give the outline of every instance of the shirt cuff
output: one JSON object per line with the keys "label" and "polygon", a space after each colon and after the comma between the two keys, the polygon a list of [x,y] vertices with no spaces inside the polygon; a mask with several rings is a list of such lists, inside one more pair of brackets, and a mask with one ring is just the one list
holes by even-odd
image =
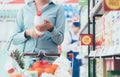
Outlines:
{"label": "shirt cuff", "polygon": [[55,27],[54,28],[52,32],[50,32],[52,37],[57,35],[57,31]]}
{"label": "shirt cuff", "polygon": [[47,31],[52,32],[54,30],[54,26],[52,29],[51,29]]}
{"label": "shirt cuff", "polygon": [[25,31],[23,31],[20,35],[21,39],[26,40],[29,38],[25,36]]}

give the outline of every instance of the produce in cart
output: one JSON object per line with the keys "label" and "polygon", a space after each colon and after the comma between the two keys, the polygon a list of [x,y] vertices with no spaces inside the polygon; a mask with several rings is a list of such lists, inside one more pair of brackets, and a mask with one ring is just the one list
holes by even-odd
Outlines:
{"label": "produce in cart", "polygon": [[32,66],[27,69],[27,70],[32,71],[37,71],[38,73],[38,77],[43,73],[54,74],[58,66],[57,64],[52,64],[44,60],[39,60],[41,61],[36,61]]}
{"label": "produce in cart", "polygon": [[27,69],[29,71],[37,71],[38,73],[38,77],[72,77],[71,74],[70,69],[71,71],[70,62],[67,58],[66,56],[60,55],[61,56],[57,58],[52,64],[45,60],[40,60],[35,62],[32,66]]}

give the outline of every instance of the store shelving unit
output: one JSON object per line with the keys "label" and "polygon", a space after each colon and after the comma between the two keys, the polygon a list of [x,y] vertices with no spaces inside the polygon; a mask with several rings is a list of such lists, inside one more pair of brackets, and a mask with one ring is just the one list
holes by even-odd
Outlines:
{"label": "store shelving unit", "polygon": [[[90,6],[90,0],[88,0],[88,20],[82,28],[81,27],[80,33],[82,34],[83,33],[87,33],[88,31],[88,34],[91,34],[92,30],[94,30],[93,33],[93,39],[94,37],[93,42],[94,46],[93,44],[93,49],[95,49],[95,19],[98,15],[97,13],[101,10],[102,6],[102,0],[100,1],[95,5],[95,0],[91,0],[93,1],[93,6],[92,4],[93,8],[91,11]],[[90,57],[88,57],[88,76],[90,77],[90,69],[91,71],[90,64]],[[94,66],[93,71],[94,69],[93,74],[94,76],[92,77],[95,77],[95,60],[92,62],[94,63],[93,68]],[[88,55],[89,55],[91,50],[89,45],[88,47]],[[91,19],[92,17],[93,21],[91,23]],[[102,15],[100,14],[99,14],[100,17]],[[92,23],[93,27],[91,25]],[[87,31],[86,32],[86,30],[87,30]]]}
{"label": "store shelving unit", "polygon": [[[91,34],[89,33],[94,32],[92,33],[93,35],[93,50],[95,50],[95,18],[99,16],[102,16],[102,14],[96,14],[101,10],[102,6],[102,1],[99,1],[95,6],[95,0],[93,0],[93,6],[92,4],[93,8],[90,12],[90,1],[88,0],[88,21],[84,28],[88,27],[88,34]],[[94,57],[93,60],[93,67],[94,68],[90,68],[90,61],[91,57],[89,57],[88,60],[88,76],[90,77],[90,70],[92,69],[93,71],[93,77],[96,77],[96,61]],[[89,45],[88,48],[88,56],[91,52],[90,46]],[[92,29],[93,31],[91,31],[91,26],[90,28],[91,25],[92,23]],[[91,20],[92,18],[92,22]]]}
{"label": "store shelving unit", "polygon": [[[91,50],[89,45],[88,48],[88,56],[89,54],[88,61],[88,76],[91,77],[90,74],[91,69],[92,71],[92,75],[93,73],[92,77],[96,77],[96,59],[104,59],[104,60],[109,58],[110,59],[117,59],[115,58],[119,59],[120,57],[120,52],[119,54],[120,46],[114,47],[110,49],[96,50],[96,27],[95,29],[96,25],[96,20],[97,18],[101,18],[105,13],[106,15],[105,11],[103,15],[103,13],[102,0],[101,0],[96,4],[95,5],[95,0],[92,0],[93,6],[92,4],[93,7],[91,11],[90,9],[90,5],[91,7],[90,2],[89,0],[88,1],[88,21],[84,27],[82,28],[81,33],[82,34],[87,27],[88,29],[88,34],[91,34],[92,32],[93,36],[93,45]],[[92,58],[93,68],[90,68],[90,61]],[[116,51],[116,53],[104,53],[108,51]],[[92,25],[92,29],[91,31],[91,27]],[[101,12],[102,10],[102,14]]]}
{"label": "store shelving unit", "polygon": [[[93,4],[94,7],[91,11],[90,8],[90,1],[88,0],[88,8],[89,6],[88,11],[88,15],[89,19],[91,19],[91,17],[93,17],[97,12],[98,14],[98,10],[99,12],[102,7],[102,1],[98,2],[95,7]],[[89,23],[90,20],[87,22],[86,22],[84,26],[83,26],[80,31],[81,35],[83,31],[84,33],[84,30],[89,26],[87,25],[91,23],[90,21]]]}

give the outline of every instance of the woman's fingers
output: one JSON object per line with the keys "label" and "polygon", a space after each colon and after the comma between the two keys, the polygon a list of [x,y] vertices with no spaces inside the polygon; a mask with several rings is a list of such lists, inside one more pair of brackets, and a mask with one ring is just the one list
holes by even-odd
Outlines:
{"label": "woman's fingers", "polygon": [[38,38],[43,36],[43,34],[39,34],[35,32],[35,29],[33,29],[33,36],[32,34],[33,38]]}

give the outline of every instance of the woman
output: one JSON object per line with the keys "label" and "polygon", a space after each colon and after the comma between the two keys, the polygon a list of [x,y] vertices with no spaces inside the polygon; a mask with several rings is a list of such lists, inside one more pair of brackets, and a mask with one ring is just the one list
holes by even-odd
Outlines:
{"label": "woman", "polygon": [[[20,50],[20,51],[32,53],[35,52],[44,51],[44,53],[58,53],[58,51],[57,46],[63,42],[64,35],[64,31],[65,19],[64,10],[62,6],[61,5],[57,5],[52,2],[53,1],[47,0],[31,0],[22,8],[18,14],[16,21],[15,32],[13,36],[13,44],[20,47],[17,48]],[[43,14],[45,21],[44,19],[44,24],[40,25],[34,25],[34,19],[36,12],[37,11],[42,11],[42,16]],[[35,27],[38,31],[44,31],[46,32],[42,35],[37,34],[34,30]]]}

